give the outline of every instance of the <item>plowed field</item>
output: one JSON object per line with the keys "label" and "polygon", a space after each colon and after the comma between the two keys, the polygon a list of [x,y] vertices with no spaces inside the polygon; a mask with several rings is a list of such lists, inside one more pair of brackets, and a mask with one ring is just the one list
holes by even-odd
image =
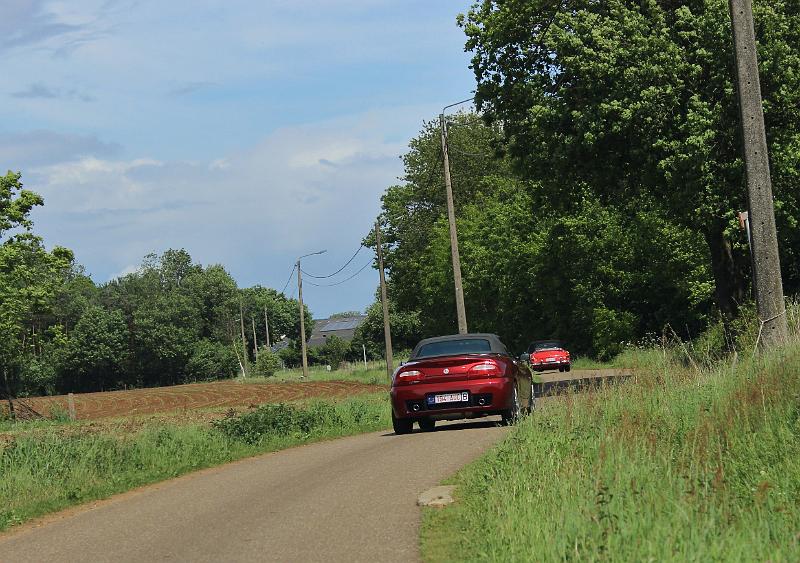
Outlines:
{"label": "plowed field", "polygon": [[[77,418],[83,420],[143,414],[163,413],[217,407],[245,407],[266,403],[276,403],[311,398],[342,398],[366,393],[385,392],[385,387],[345,381],[294,383],[242,383],[235,381],[224,381],[132,390],[75,394],[74,399]],[[53,406],[66,411],[68,403],[66,395],[25,399],[25,403],[41,414],[49,415]]]}

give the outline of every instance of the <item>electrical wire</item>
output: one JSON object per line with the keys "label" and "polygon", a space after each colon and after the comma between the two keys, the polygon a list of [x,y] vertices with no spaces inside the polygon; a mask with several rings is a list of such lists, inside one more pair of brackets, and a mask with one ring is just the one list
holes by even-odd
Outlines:
{"label": "electrical wire", "polygon": [[353,274],[347,278],[337,282],[329,284],[317,284],[309,281],[305,282],[312,286],[319,287],[331,287],[340,285],[346,282],[351,280],[365,270],[368,266],[372,264],[372,258],[366,264]]}
{"label": "electrical wire", "polygon": [[297,265],[295,264],[286,283],[280,293],[285,295],[285,291],[292,279],[294,273],[297,267]]}
{"label": "electrical wire", "polygon": [[327,275],[315,275],[307,272],[301,268],[301,272],[307,276],[317,279],[323,279],[330,278],[338,274],[344,270],[356,257],[364,247],[360,246],[357,250],[347,262],[340,268],[337,271]]}

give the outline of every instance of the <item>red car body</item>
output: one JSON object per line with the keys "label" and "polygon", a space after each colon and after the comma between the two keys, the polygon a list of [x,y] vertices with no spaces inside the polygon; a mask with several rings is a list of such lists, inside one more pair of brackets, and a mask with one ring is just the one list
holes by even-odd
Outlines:
{"label": "red car body", "polygon": [[495,335],[483,334],[469,334],[432,338],[421,341],[411,354],[410,361],[400,366],[393,374],[390,394],[394,429],[397,434],[404,434],[411,431],[413,423],[417,422],[422,430],[433,430],[436,420],[452,420],[501,414],[505,422],[512,422],[533,408],[532,375],[527,366],[513,358]]}
{"label": "red car body", "polygon": [[563,343],[558,340],[538,340],[531,343],[528,349],[528,354],[530,355],[529,362],[532,368],[536,371],[553,370],[557,369],[562,372],[571,370],[571,360],[570,353],[563,347]]}

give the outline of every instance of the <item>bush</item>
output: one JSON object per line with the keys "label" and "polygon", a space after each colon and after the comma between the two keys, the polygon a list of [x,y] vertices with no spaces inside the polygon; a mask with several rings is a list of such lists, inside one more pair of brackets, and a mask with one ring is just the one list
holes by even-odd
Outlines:
{"label": "bush", "polygon": [[262,377],[272,377],[282,366],[282,362],[280,357],[275,353],[264,347],[259,353],[254,369],[254,375]]}
{"label": "bush", "polygon": [[238,362],[234,352],[231,347],[218,342],[207,340],[200,340],[195,345],[186,366],[186,375],[188,380],[195,381],[206,381],[233,377],[238,369]]}
{"label": "bush", "polygon": [[333,369],[337,369],[345,360],[350,349],[349,343],[336,335],[332,335],[327,338],[325,345],[320,349],[320,360],[330,365]]}
{"label": "bush", "polygon": [[334,406],[327,403],[314,403],[304,410],[289,404],[269,404],[263,405],[253,411],[237,417],[223,419],[213,422],[214,426],[229,438],[251,444],[256,444],[266,437],[273,436],[309,435],[316,431],[331,427],[335,428],[341,426],[342,420]]}

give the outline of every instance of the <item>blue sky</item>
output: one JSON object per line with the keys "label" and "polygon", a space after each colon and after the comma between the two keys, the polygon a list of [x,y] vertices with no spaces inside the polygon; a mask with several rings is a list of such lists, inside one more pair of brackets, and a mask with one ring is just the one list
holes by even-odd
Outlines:
{"label": "blue sky", "polygon": [[[22,170],[25,186],[44,195],[47,204],[34,212],[35,228],[49,246],[60,244],[75,250],[77,260],[100,283],[137,268],[146,253],[185,247],[197,263],[222,263],[242,287],[259,284],[282,289],[296,256],[324,248],[328,253],[307,260],[303,268],[317,274],[335,270],[353,254],[378,212],[381,193],[402,173],[400,158],[410,138],[445,105],[468,97],[475,85],[455,17],[472,3],[460,0],[264,0],[260,1],[162,0],[3,0],[0,10],[0,61],[5,79],[0,87],[0,169]],[[333,288],[304,287],[304,297],[316,316],[366,307],[373,299],[378,274],[370,267],[352,281]],[[369,253],[363,251],[342,277],[369,261]]]}

